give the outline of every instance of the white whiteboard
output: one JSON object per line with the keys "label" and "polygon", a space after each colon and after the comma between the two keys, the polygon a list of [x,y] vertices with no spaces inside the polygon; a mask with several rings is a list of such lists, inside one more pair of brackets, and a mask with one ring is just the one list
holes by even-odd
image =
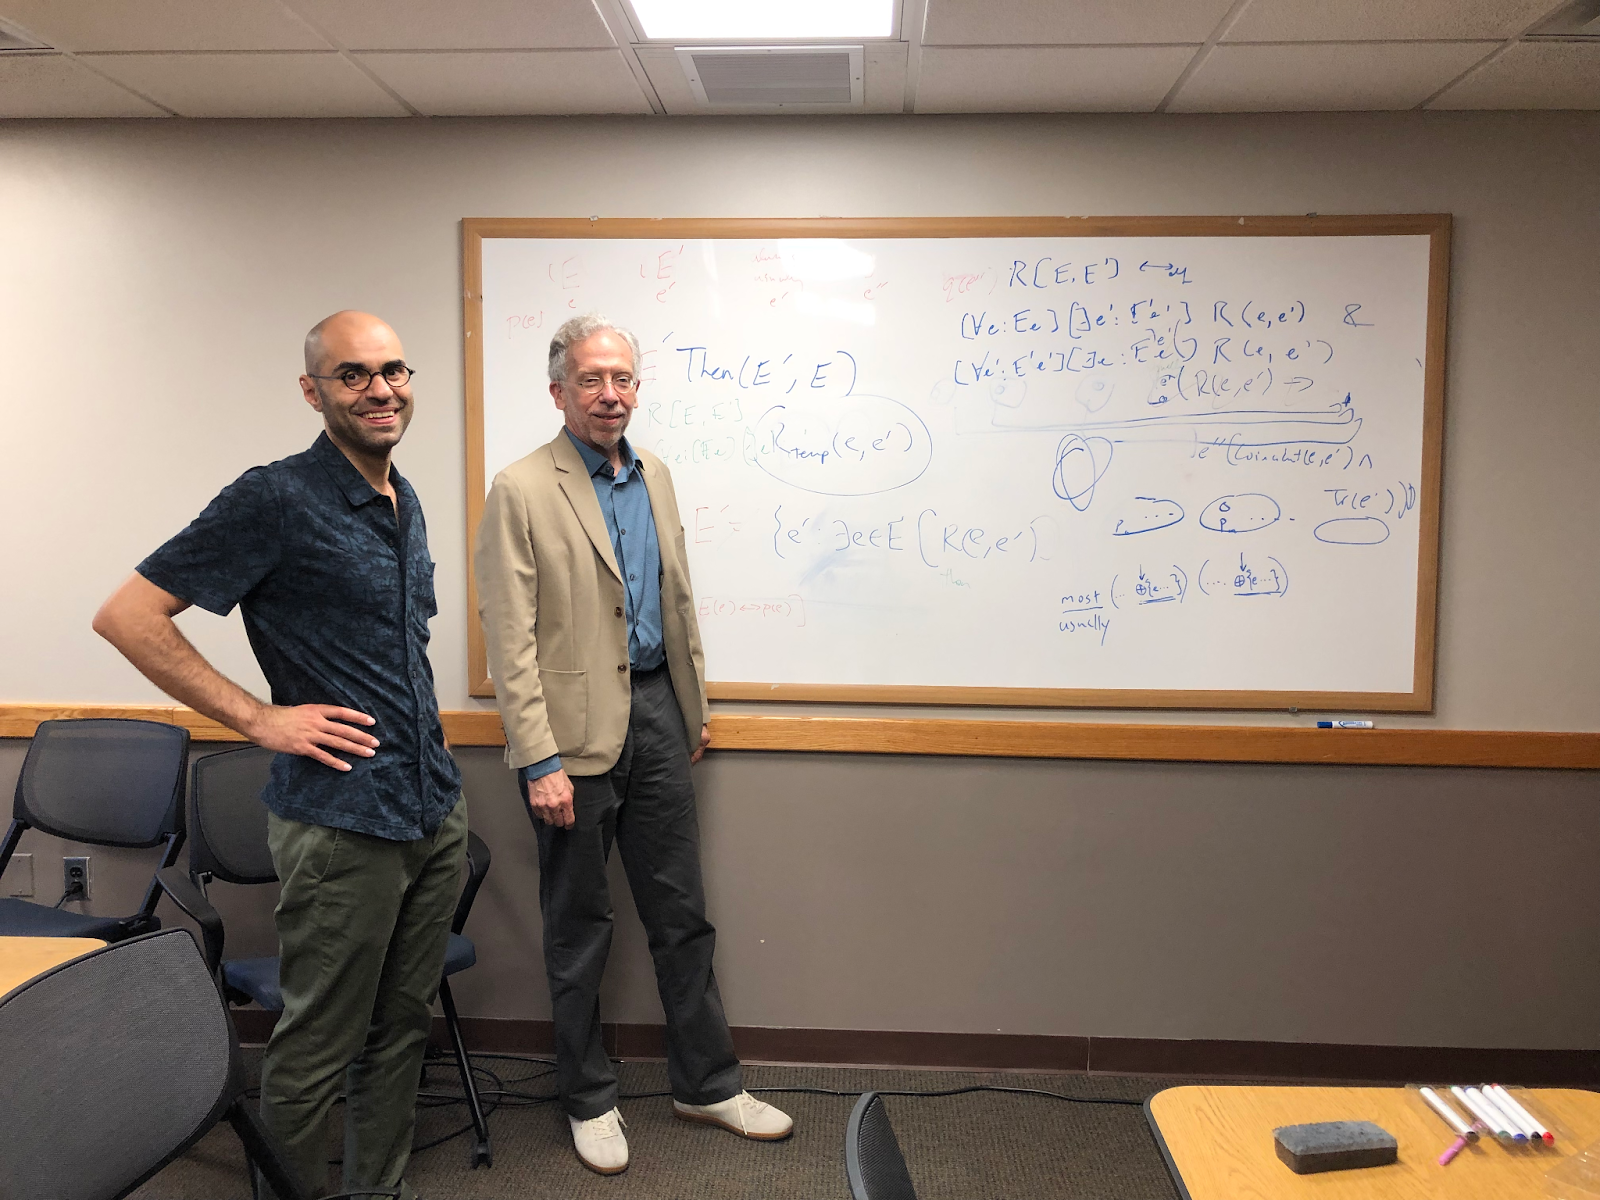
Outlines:
{"label": "white whiteboard", "polygon": [[669,463],[679,496],[713,696],[1263,706],[1337,698],[1371,707],[1425,707],[1430,701],[1437,438],[1428,443],[1430,254],[1442,252],[1433,231],[1339,236],[836,236],[687,236],[663,222],[646,237],[481,236],[481,326],[469,322],[469,412],[481,369],[481,472],[470,472],[474,514],[496,472],[550,439],[561,425],[546,388],[548,340],[563,319],[597,309],[636,333],[644,348],[638,409],[628,436]]}

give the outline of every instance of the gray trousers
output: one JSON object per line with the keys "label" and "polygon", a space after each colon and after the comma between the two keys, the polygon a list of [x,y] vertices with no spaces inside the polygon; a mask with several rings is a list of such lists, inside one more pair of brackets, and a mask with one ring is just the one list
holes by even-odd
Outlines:
{"label": "gray trousers", "polygon": [[342,1089],[346,1095],[343,1188],[400,1186],[414,1135],[416,1093],[451,921],[461,889],[467,830],[466,803],[459,801],[434,836],[401,842],[269,816],[269,845],[282,888],[275,916],[280,944],[280,979],[285,1007],[266,1048],[262,1068],[261,1110],[264,1123],[280,1142],[304,1186],[317,1196],[327,1193],[327,1118]]}
{"label": "gray trousers", "polygon": [[606,866],[614,839],[618,846],[638,913],[646,931],[666,1020],[669,1083],[674,1096],[685,1103],[708,1104],[731,1098],[742,1090],[741,1074],[712,968],[716,932],[706,917],[699,857],[699,831],[683,719],[665,667],[633,676],[629,727],[619,761],[606,775],[573,777],[575,826],[564,830],[533,819],[538,840],[545,963],[553,1006],[560,1101],[570,1117],[592,1119],[617,1106],[618,1084],[602,1042],[598,995],[612,936],[613,920]]}

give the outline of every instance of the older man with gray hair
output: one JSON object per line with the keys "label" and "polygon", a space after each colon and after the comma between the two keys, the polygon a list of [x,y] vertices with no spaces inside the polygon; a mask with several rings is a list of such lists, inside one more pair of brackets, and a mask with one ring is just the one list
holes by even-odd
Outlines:
{"label": "older man with gray hair", "polygon": [[517,769],[538,840],[544,951],[556,1032],[559,1092],[581,1161],[596,1172],[614,1175],[629,1164],[614,1072],[602,1043],[598,996],[613,927],[605,864],[616,840],[637,908],[648,935],[667,1024],[668,1069],[676,1116],[767,1141],[790,1136],[792,1120],[745,1092],[712,967],[715,933],[705,914],[691,767],[707,746],[704,661],[692,600],[683,531],[671,478],[661,459],[631,446],[624,435],[639,398],[638,340],[595,313],[563,324],[550,344],[549,391],[566,424],[554,439],[496,476],[478,534],[475,563],[479,605],[512,767]]}

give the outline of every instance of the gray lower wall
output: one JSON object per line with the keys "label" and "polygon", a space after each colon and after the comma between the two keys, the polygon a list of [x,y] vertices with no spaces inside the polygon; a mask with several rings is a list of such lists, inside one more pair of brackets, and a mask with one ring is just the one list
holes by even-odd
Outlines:
{"label": "gray lower wall", "polygon": [[[731,1022],[738,1025],[1479,1047],[1600,1048],[1600,772],[1075,762],[787,754],[713,751],[697,771],[709,903],[720,934],[718,972]],[[473,826],[491,846],[495,860],[470,924],[480,962],[453,985],[464,1016],[545,1019],[550,1010],[540,962],[535,841],[498,750],[461,750]],[[645,942],[614,861],[618,926],[602,1011],[608,1022],[660,1022]],[[271,889],[215,886],[234,953],[272,952]],[[131,909],[148,879],[150,854],[92,848],[96,912]],[[57,899],[63,842],[30,832],[42,901]],[[0,787],[9,795],[27,743],[0,740]]]}

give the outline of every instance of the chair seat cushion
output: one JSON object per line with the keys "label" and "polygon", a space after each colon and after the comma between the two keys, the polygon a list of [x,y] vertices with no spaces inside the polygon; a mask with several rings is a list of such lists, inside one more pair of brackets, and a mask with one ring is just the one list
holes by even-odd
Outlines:
{"label": "chair seat cushion", "polygon": [[448,939],[443,974],[448,976],[474,965],[476,960],[475,946],[469,937],[452,932]]}
{"label": "chair seat cushion", "polygon": [[230,960],[223,962],[222,971],[224,982],[230,987],[248,996],[263,1008],[272,1011],[280,1011],[285,1007],[279,980],[279,957],[267,957]]}
{"label": "chair seat cushion", "polygon": [[[223,978],[227,985],[248,996],[263,1008],[272,1011],[282,1011],[284,1004],[279,978],[279,960],[276,956],[259,958],[228,960],[223,963]],[[472,966],[476,960],[475,946],[471,940],[463,935],[451,933],[448,940],[443,974],[449,975]]]}
{"label": "chair seat cushion", "polygon": [[[96,938],[107,941],[121,940],[129,934],[124,918],[92,916],[49,907],[13,898],[2,898],[0,902],[0,936],[48,936]],[[159,922],[150,917],[150,929],[159,928]]]}

